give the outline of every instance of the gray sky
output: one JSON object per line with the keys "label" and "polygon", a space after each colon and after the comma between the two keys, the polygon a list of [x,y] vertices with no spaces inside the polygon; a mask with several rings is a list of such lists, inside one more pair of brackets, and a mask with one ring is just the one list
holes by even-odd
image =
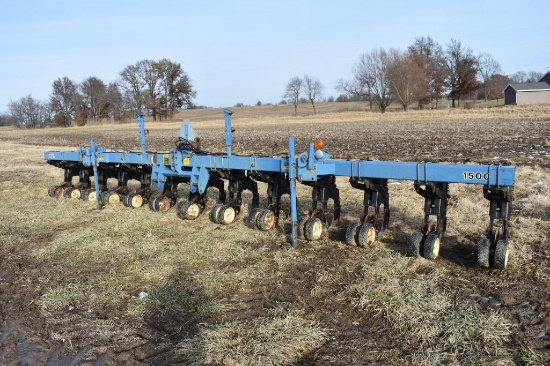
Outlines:
{"label": "gray sky", "polygon": [[78,83],[90,76],[98,77],[107,83],[116,81],[123,68],[144,59],[160,60],[164,57],[181,64],[190,77],[197,92],[196,104],[214,107],[229,107],[236,104],[275,103],[281,101],[286,83],[292,76],[308,74],[320,80],[325,86],[324,96],[337,96],[334,86],[340,78],[350,79],[352,68],[362,54],[379,47],[404,49],[420,36],[430,36],[444,47],[454,38],[477,53],[490,53],[501,64],[504,73],[509,74],[522,70],[546,72],[550,64],[550,1],[544,0],[376,1],[296,1],[278,0],[266,1],[100,0],[87,1],[71,0],[0,0],[0,111],[7,111],[9,102],[30,94],[35,99],[47,101],[55,79],[66,76]]}

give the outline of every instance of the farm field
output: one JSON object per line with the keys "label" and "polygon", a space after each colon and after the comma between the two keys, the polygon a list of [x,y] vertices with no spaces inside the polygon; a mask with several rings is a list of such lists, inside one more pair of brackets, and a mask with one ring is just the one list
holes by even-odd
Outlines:
{"label": "farm field", "polygon": [[[422,225],[423,199],[415,193],[411,182],[390,181],[391,228],[368,249],[347,246],[342,240],[346,224],[357,219],[362,209],[362,195],[344,179],[337,180],[342,202],[342,223],[317,242],[300,241],[296,248],[289,248],[289,222],[284,218],[273,231],[250,230],[241,219],[229,226],[211,223],[206,214],[193,221],[181,221],[172,209],[165,213],[110,205],[99,212],[92,203],[48,197],[47,188],[63,179],[63,171],[43,162],[44,150],[73,150],[77,140],[87,144],[93,136],[98,145],[118,150],[139,150],[138,123],[95,125],[68,129],[0,130],[0,364],[75,364],[106,365],[217,364],[238,365],[336,364],[425,365],[454,364],[542,365],[550,362],[550,107],[439,110],[375,113],[339,106],[335,110],[321,105],[319,114],[292,116],[292,106],[271,106],[233,109],[233,153],[243,154],[285,155],[289,136],[295,136],[299,153],[307,148],[308,142],[320,137],[333,158],[457,163],[510,164],[518,166],[511,224],[511,258],[507,270],[480,269],[476,264],[477,240],[482,237],[488,223],[488,202],[483,199],[481,186],[451,185],[447,234],[436,262],[407,256],[407,238]],[[190,118],[205,151],[224,151],[222,110],[183,111],[171,121],[147,122],[149,151],[166,151],[173,147],[182,118]],[[304,186],[299,187],[299,210],[305,214],[310,206],[310,190]],[[244,215],[251,197],[244,194]],[[217,194],[212,188],[210,205],[214,204]],[[188,188],[180,185],[181,195],[187,195]]]}

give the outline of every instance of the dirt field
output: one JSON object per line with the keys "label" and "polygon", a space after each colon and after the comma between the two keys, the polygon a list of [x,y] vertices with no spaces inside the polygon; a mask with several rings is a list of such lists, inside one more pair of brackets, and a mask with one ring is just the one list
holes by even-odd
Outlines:
{"label": "dirt field", "polygon": [[[270,115],[239,118],[238,110],[234,115],[234,153],[286,154],[288,136],[296,136],[298,151],[305,150],[309,141],[321,137],[332,158],[463,163],[508,163],[518,166],[510,240],[513,249],[509,266],[505,271],[479,269],[476,265],[476,241],[481,238],[488,222],[488,208],[480,186],[452,185],[447,235],[436,262],[407,257],[406,243],[409,235],[421,226],[423,202],[408,182],[390,182],[390,205],[393,211],[389,230],[369,249],[349,247],[342,242],[343,228],[360,215],[363,197],[343,179],[337,180],[342,199],[343,223],[318,242],[300,242],[296,248],[289,250],[289,223],[284,219],[276,229],[265,233],[248,229],[242,219],[230,226],[212,224],[204,214],[195,221],[181,221],[172,210],[163,213],[112,205],[98,212],[89,202],[50,199],[46,188],[62,180],[62,171],[43,163],[43,150],[71,150],[76,140],[88,143],[92,136],[98,145],[120,150],[139,150],[136,124],[30,131],[0,131],[0,359],[0,364],[112,365],[173,364],[383,364],[499,364],[537,365],[550,364],[550,108],[525,109],[519,108],[481,111],[433,111],[402,113],[341,112],[299,117]],[[147,123],[149,151],[166,151],[174,145],[179,123]],[[223,114],[216,120],[193,124],[205,150],[224,151]],[[302,213],[309,208],[310,190],[300,186],[299,203]],[[188,193],[187,187],[180,187],[182,196]]]}

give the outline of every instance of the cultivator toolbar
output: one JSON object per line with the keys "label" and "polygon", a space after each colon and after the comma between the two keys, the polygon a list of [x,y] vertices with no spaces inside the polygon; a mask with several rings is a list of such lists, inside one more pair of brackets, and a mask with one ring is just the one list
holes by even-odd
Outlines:
{"label": "cultivator toolbar", "polygon": [[[424,198],[424,218],[422,227],[409,238],[408,245],[411,254],[433,260],[439,256],[440,244],[446,229],[449,184],[454,183],[483,185],[483,196],[490,201],[489,224],[484,238],[478,241],[478,264],[483,267],[506,268],[508,260],[508,227],[516,167],[497,165],[453,165],[449,164],[345,160],[333,160],[324,149],[321,139],[310,143],[308,151],[296,154],[294,139],[289,137],[288,156],[279,157],[252,155],[236,155],[232,153],[232,140],[231,111],[225,110],[225,153],[202,152],[194,131],[188,121],[184,121],[176,147],[165,153],[147,151],[143,116],[139,116],[141,152],[115,152],[96,146],[93,138],[88,149],[79,144],[77,151],[64,152],[50,151],[43,153],[48,163],[64,170],[64,182],[49,188],[49,196],[56,197],[78,198],[96,202],[98,207],[122,202],[125,207],[137,208],[147,204],[152,211],[166,211],[174,206],[178,217],[184,220],[194,220],[207,209],[207,190],[213,186],[219,193],[218,202],[208,209],[211,221],[225,225],[232,224],[239,217],[243,203],[242,194],[245,190],[252,192],[251,208],[244,221],[251,228],[268,230],[276,226],[281,212],[282,195],[290,195],[291,244],[296,245],[297,239],[316,240],[322,236],[325,226],[339,223],[341,212],[339,190],[336,184],[336,177],[348,177],[352,188],[364,191],[363,211],[357,221],[348,225],[345,231],[345,244],[367,248],[388,228],[390,213],[388,180],[412,180],[416,192]],[[307,216],[298,217],[296,187],[297,183],[312,187],[312,205]],[[267,203],[261,208],[257,182],[267,183]],[[179,197],[177,188],[180,183],[189,184],[189,197]],[[130,191],[128,180],[140,181],[140,188]],[[119,184],[113,189],[107,189],[108,178],[115,178]],[[330,216],[328,201],[333,200],[332,211]],[[78,183],[73,184],[73,177],[78,177]]]}

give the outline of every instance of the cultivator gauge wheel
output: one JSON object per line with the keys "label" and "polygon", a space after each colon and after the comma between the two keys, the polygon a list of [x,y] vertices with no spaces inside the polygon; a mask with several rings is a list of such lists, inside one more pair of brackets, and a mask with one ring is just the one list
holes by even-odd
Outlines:
{"label": "cultivator gauge wheel", "polygon": [[509,256],[509,251],[508,244],[506,240],[498,240],[496,244],[494,259],[494,268],[499,269],[504,269],[507,267]]}
{"label": "cultivator gauge wheel", "polygon": [[275,225],[276,221],[274,212],[272,210],[268,209],[264,209],[262,210],[261,210],[257,218],[256,223],[257,227],[262,231],[266,231],[272,229]]}
{"label": "cultivator gauge wheel", "polygon": [[169,197],[163,195],[157,196],[154,201],[154,205],[155,211],[165,212],[169,210],[171,201]]}
{"label": "cultivator gauge wheel", "polygon": [[215,223],[219,223],[218,218],[218,214],[221,209],[224,205],[222,204],[216,204],[211,208],[210,213],[210,220]]}
{"label": "cultivator gauge wheel", "polygon": [[200,205],[194,202],[182,201],[177,204],[176,209],[177,216],[181,219],[188,220],[194,220],[200,215],[201,211]]}
{"label": "cultivator gauge wheel", "polygon": [[317,240],[322,236],[323,228],[323,224],[321,220],[317,217],[313,217],[306,221],[305,228],[305,238],[309,241],[313,241]]}
{"label": "cultivator gauge wheel", "polygon": [[110,191],[103,191],[105,192],[100,192],[100,202],[103,206],[104,205],[108,204],[108,200],[111,193]]}
{"label": "cultivator gauge wheel", "polygon": [[155,200],[160,196],[158,195],[151,195],[148,201],[148,206],[151,211],[156,211],[155,206]]}
{"label": "cultivator gauge wheel", "polygon": [[73,188],[70,194],[70,198],[73,199],[80,199],[81,193],[81,191],[77,188]]}
{"label": "cultivator gauge wheel", "polygon": [[95,202],[97,198],[96,192],[95,189],[93,189],[89,191],[87,195],[87,201],[91,202]]}
{"label": "cultivator gauge wheel", "polygon": [[259,216],[262,210],[262,209],[257,208],[253,208],[249,213],[246,220],[246,224],[249,228],[253,229],[257,229],[258,228],[257,223],[258,216]]}
{"label": "cultivator gauge wheel", "polygon": [[126,194],[121,196],[121,201],[123,205],[123,206],[128,207],[129,207],[129,194]]}
{"label": "cultivator gauge wheel", "polygon": [[426,238],[424,244],[423,254],[424,258],[428,259],[429,260],[434,260],[438,257],[439,253],[440,245],[440,241],[439,236],[435,233],[430,233]]}
{"label": "cultivator gauge wheel", "polygon": [[176,213],[177,217],[183,220],[187,219],[186,218],[186,205],[188,205],[190,203],[186,201],[179,201],[176,205]]}
{"label": "cultivator gauge wheel", "polygon": [[57,198],[62,196],[64,192],[64,188],[58,185],[54,185],[49,187],[48,192],[49,196]]}
{"label": "cultivator gauge wheel", "polygon": [[117,204],[120,202],[120,198],[119,194],[113,191],[105,191],[100,194],[101,202],[104,205],[110,204],[112,205]]}
{"label": "cultivator gauge wheel", "polygon": [[235,220],[236,216],[236,212],[234,206],[224,205],[219,209],[217,216],[217,222],[221,224],[226,225],[230,224]]}
{"label": "cultivator gauge wheel", "polygon": [[296,232],[297,238],[301,239],[305,239],[305,227],[306,223],[309,218],[310,217],[302,216],[298,218],[297,223],[297,228]]}
{"label": "cultivator gauge wheel", "polygon": [[63,189],[62,196],[65,198],[70,198],[70,193],[71,193],[73,188],[71,187],[64,187]]}
{"label": "cultivator gauge wheel", "polygon": [[130,194],[128,199],[129,207],[134,208],[138,208],[142,206],[143,204],[143,199],[142,195],[135,193],[131,193],[133,194]]}
{"label": "cultivator gauge wheel", "polygon": [[110,204],[116,204],[120,203],[120,197],[118,193],[114,192],[113,192],[109,195],[108,202]]}
{"label": "cultivator gauge wheel", "polygon": [[80,190],[76,188],[72,187],[66,187],[63,192],[63,195],[65,198],[78,199],[80,198]]}
{"label": "cultivator gauge wheel", "polygon": [[477,256],[478,264],[480,267],[489,268],[490,266],[490,252],[491,242],[488,238],[484,238],[478,241],[478,249]]}
{"label": "cultivator gauge wheel", "polygon": [[82,189],[80,195],[80,199],[84,201],[88,201],[88,196],[90,192],[90,189]]}
{"label": "cultivator gauge wheel", "polygon": [[361,226],[357,235],[357,244],[359,247],[366,248],[373,244],[376,239],[376,230],[373,224],[371,223],[366,223],[362,225]]}
{"label": "cultivator gauge wheel", "polygon": [[416,257],[420,257],[421,250],[422,250],[421,246],[423,237],[423,234],[420,232],[414,232],[409,239],[408,244],[409,254],[412,256]]}
{"label": "cultivator gauge wheel", "polygon": [[346,230],[345,237],[345,243],[348,245],[352,246],[356,246],[358,243],[358,238],[359,230],[362,224],[358,222],[354,222],[349,225]]}

